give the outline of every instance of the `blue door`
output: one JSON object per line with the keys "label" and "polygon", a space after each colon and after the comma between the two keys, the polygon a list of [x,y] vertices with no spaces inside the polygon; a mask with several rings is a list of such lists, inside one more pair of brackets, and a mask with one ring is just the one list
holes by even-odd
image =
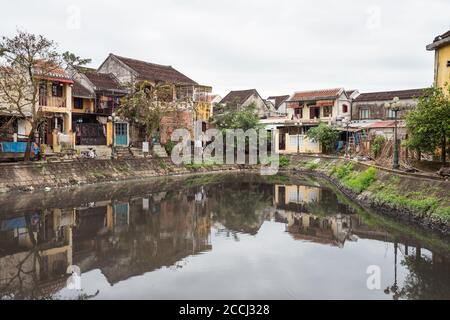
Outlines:
{"label": "blue door", "polygon": [[115,145],[120,146],[128,146],[128,124],[126,123],[116,123],[115,126]]}

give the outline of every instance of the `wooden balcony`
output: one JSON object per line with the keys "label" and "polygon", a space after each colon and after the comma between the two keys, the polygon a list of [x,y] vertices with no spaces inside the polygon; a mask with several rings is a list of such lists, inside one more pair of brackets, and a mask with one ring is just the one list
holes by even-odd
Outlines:
{"label": "wooden balcony", "polygon": [[40,107],[59,108],[66,108],[66,98],[64,97],[44,96],[39,96],[39,105]]}

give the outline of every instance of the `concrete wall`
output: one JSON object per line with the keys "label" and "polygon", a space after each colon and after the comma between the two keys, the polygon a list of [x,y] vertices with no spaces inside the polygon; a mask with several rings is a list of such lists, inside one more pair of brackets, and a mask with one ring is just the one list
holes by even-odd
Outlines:
{"label": "concrete wall", "polygon": [[134,76],[132,71],[126,67],[120,62],[116,59],[110,56],[109,56],[101,66],[98,70],[98,72],[103,73],[111,73],[123,84],[129,83],[133,81]]}
{"label": "concrete wall", "polygon": [[257,115],[260,117],[266,116],[268,114],[269,110],[268,110],[266,105],[262,99],[259,95],[254,94],[246,100],[242,105],[241,107],[243,108],[247,107],[253,103],[255,104],[256,108]]}

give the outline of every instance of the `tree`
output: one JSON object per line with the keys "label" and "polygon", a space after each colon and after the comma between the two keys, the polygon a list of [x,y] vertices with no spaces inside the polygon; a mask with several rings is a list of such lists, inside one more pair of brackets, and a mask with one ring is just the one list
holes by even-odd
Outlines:
{"label": "tree", "polygon": [[419,100],[416,109],[410,112],[406,116],[406,123],[409,133],[409,137],[406,143],[407,147],[417,150],[419,153],[424,152],[435,152],[437,148],[441,148],[441,160],[444,165],[446,162],[447,145],[450,138],[450,99],[444,94],[443,89],[435,87],[428,88],[423,96]]}
{"label": "tree", "polygon": [[56,50],[56,46],[54,42],[41,35],[37,36],[23,31],[17,31],[17,33],[13,38],[3,37],[0,43],[0,100],[2,104],[1,109],[11,117],[11,122],[18,118],[27,119],[32,127],[28,137],[25,156],[25,160],[30,160],[30,144],[44,120],[41,110],[37,107],[38,103],[39,86],[40,80],[60,66],[60,62],[59,55]]}
{"label": "tree", "polygon": [[334,128],[327,125],[323,123],[320,123],[319,126],[309,129],[306,134],[310,140],[311,139],[320,142],[324,151],[324,152],[328,153],[333,151],[336,143],[339,137],[339,132]]}
{"label": "tree", "polygon": [[120,107],[117,111],[118,115],[136,124],[145,131],[145,138],[148,142],[154,134],[160,127],[162,119],[167,116],[190,105],[190,101],[185,99],[178,101],[173,99],[174,86],[170,84],[158,84],[154,86],[146,81],[138,83],[133,83],[129,84],[129,94],[121,99]]}
{"label": "tree", "polygon": [[253,129],[257,130],[263,127],[262,126],[256,113],[256,105],[253,103],[243,109],[239,108],[239,103],[236,99],[235,101],[229,103],[225,106],[220,106],[214,107],[215,113],[212,119],[212,122],[218,130],[224,131],[227,129],[242,129],[245,131],[249,129]]}
{"label": "tree", "polygon": [[62,54],[62,57],[66,65],[74,68],[81,67],[91,63],[92,61],[92,59],[86,58],[86,59],[76,55],[76,54],[67,51]]}
{"label": "tree", "polygon": [[[41,35],[36,35],[18,30],[16,35],[13,38],[3,37],[0,43],[0,111],[10,117],[9,123],[18,119],[25,119],[30,123],[31,129],[28,136],[25,157],[25,161],[30,160],[31,143],[45,120],[42,110],[38,103],[39,95],[39,89],[41,81],[47,79],[54,71],[62,68],[62,64],[61,55],[57,52],[57,47],[54,41],[48,39]],[[73,54],[67,52],[63,55],[68,59],[66,63],[71,62],[80,65],[90,62],[90,59],[83,59]]]}

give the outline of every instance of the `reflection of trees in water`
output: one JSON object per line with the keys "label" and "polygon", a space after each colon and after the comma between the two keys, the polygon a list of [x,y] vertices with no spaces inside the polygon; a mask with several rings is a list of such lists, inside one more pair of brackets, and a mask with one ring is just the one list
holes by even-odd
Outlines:
{"label": "reflection of trees in water", "polygon": [[[38,265],[42,265],[42,260],[36,238],[34,233],[34,229],[31,222],[31,215],[27,214],[25,217],[27,233],[32,247],[28,252],[22,252],[11,255],[2,259],[8,259],[10,266],[2,266],[5,278],[0,278],[0,299],[18,299],[43,297],[43,293],[39,289]],[[14,272],[7,272],[12,270]]]}
{"label": "reflection of trees in water", "polygon": [[214,220],[221,223],[227,228],[233,231],[249,233],[253,235],[257,233],[265,218],[265,213],[264,209],[272,205],[272,199],[273,187],[269,185],[242,183],[241,184],[223,185],[210,191],[214,202],[211,209],[214,213]]}
{"label": "reflection of trees in water", "polygon": [[450,265],[448,260],[437,255],[433,254],[433,258],[426,257],[406,256],[402,264],[402,265],[406,266],[409,272],[402,287],[399,292],[399,297],[406,299],[420,299],[424,300],[439,299],[450,299]]}

